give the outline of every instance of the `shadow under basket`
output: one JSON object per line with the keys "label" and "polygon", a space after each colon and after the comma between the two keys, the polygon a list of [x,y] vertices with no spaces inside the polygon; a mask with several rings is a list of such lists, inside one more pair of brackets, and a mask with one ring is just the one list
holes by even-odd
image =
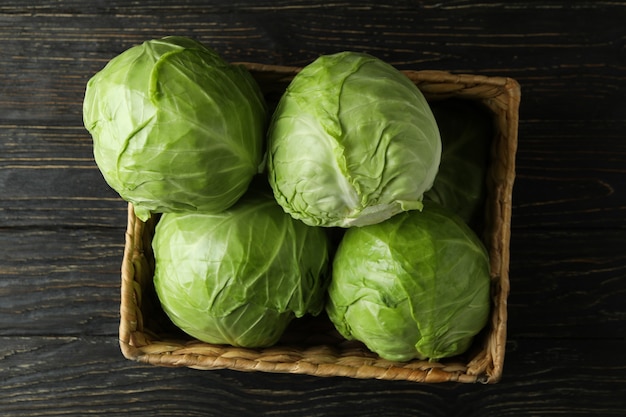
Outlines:
{"label": "shadow under basket", "polygon": [[[204,343],[184,334],[171,323],[161,308],[153,286],[154,259],[151,245],[158,214],[144,223],[135,216],[133,206],[129,204],[125,249],[121,272],[121,316],[119,332],[121,350],[126,358],[159,366],[184,367],[207,370],[218,369],[304,374],[327,377],[334,376],[369,379],[401,380],[429,383],[452,381],[467,383],[497,383],[502,375],[506,341],[507,299],[509,292],[509,255],[512,187],[514,183],[520,91],[518,83],[510,78],[477,76],[464,74],[456,75],[440,71],[404,71],[429,100],[462,99],[476,102],[487,108],[493,120],[493,136],[487,168],[487,191],[482,222],[482,237],[490,256],[491,290],[491,315],[488,325],[475,339],[471,348],[463,355],[438,361],[415,360],[407,362],[394,362],[382,359],[358,342],[345,340],[336,331],[325,314],[294,320],[278,344],[268,348],[253,349]],[[241,63],[247,67],[258,82],[270,103],[276,103],[299,68]]]}

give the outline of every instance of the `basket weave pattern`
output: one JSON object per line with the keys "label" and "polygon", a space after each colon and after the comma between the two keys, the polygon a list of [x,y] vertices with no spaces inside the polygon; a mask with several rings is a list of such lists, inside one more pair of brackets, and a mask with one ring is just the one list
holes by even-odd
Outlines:
{"label": "basket weave pattern", "polygon": [[[152,284],[154,265],[151,243],[158,215],[144,223],[135,216],[133,206],[129,204],[125,247],[121,273],[121,299],[119,336],[121,349],[125,358],[155,365],[204,369],[230,369],[242,371],[255,371],[411,381],[432,383],[449,381],[495,383],[501,379],[505,351],[507,310],[506,305],[509,289],[509,251],[512,189],[515,173],[515,161],[520,93],[519,85],[509,78],[451,74],[439,71],[405,71],[406,75],[419,87],[428,100],[463,98],[480,102],[492,111],[495,129],[488,171],[483,240],[490,254],[492,289],[492,308],[490,323],[476,339],[472,348],[461,356],[436,362],[418,360],[400,363],[381,359],[358,342],[345,340],[335,331],[327,317],[303,318],[290,326],[279,343],[270,348],[254,349],[208,344],[185,335],[173,326],[161,309]],[[272,66],[244,63],[256,79],[266,95],[277,99],[300,68]]]}

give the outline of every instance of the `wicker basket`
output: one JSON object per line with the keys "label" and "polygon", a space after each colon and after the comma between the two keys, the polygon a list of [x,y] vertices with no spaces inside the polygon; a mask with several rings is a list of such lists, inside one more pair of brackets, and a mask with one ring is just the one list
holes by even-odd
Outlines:
{"label": "wicker basket", "polygon": [[[452,74],[438,71],[405,71],[406,75],[416,84],[429,100],[461,97],[479,102],[488,107],[493,115],[495,130],[488,170],[488,193],[485,205],[484,241],[490,254],[492,287],[492,311],[490,323],[476,339],[472,348],[464,355],[437,362],[414,360],[403,364],[381,359],[358,342],[346,341],[335,330],[326,315],[294,321],[278,344],[270,348],[252,349],[203,343],[184,334],[171,323],[161,309],[152,284],[154,265],[151,242],[158,215],[144,223],[134,216],[133,206],[129,205],[125,248],[121,274],[121,319],[119,333],[121,349],[126,358],[155,365],[207,369],[230,369],[242,371],[253,371],[414,381],[431,383],[448,381],[494,383],[501,378],[505,351],[507,310],[506,305],[509,288],[509,250],[512,188],[514,179],[520,90],[516,81],[507,78]],[[261,86],[269,100],[276,100],[300,68],[270,66],[245,63]]]}

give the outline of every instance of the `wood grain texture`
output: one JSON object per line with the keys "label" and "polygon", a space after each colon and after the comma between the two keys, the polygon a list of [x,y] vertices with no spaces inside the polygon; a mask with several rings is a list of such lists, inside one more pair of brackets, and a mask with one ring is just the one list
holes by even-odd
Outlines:
{"label": "wood grain texture", "polygon": [[94,334],[116,335],[119,322],[119,306],[120,300],[119,275],[124,242],[123,229],[116,231],[81,228],[38,229],[25,228],[16,230],[0,229],[0,245],[3,249],[0,254],[0,336],[40,335],[55,336],[59,335]]}
{"label": "wood grain texture", "polygon": [[[626,361],[620,353],[626,347],[624,341],[605,341],[601,343],[576,339],[522,339],[511,344],[507,369],[516,378],[507,378],[500,384],[490,386],[458,384],[435,385],[369,380],[355,380],[341,377],[325,378],[276,374],[246,373],[231,371],[198,371],[189,369],[151,367],[121,360],[117,342],[113,338],[93,337],[25,337],[21,338],[0,338],[1,350],[0,372],[3,376],[3,386],[0,397],[3,416],[103,415],[116,416],[136,415],[149,416],[273,416],[277,415],[393,417],[505,417],[525,415],[584,415],[623,416],[623,396],[626,392],[623,382]],[[611,364],[602,359],[604,354],[617,359]],[[62,362],[57,358],[69,358]]]}
{"label": "wood grain texture", "polygon": [[520,122],[520,140],[516,162],[517,174],[513,198],[514,204],[513,228],[555,228],[559,229],[582,228],[626,228],[626,184],[624,180],[626,173],[626,146],[625,135],[626,123],[620,120],[602,121],[586,119],[578,120],[527,120]]}
{"label": "wood grain texture", "polygon": [[[80,124],[80,100],[87,79],[110,59],[127,48],[150,38],[175,34],[192,36],[213,47],[227,59],[274,64],[304,65],[319,55],[348,49],[372,53],[403,69],[443,69],[449,71],[511,76],[520,81],[526,97],[522,118],[547,117],[561,119],[621,117],[620,109],[612,104],[625,102],[618,88],[624,79],[624,36],[622,22],[625,14],[623,2],[558,1],[535,3],[450,1],[447,6],[439,2],[397,2],[392,7],[371,2],[312,3],[307,1],[293,2],[179,2],[170,6],[157,2],[86,2],[73,0],[38,6],[9,1],[0,6],[0,39],[10,41],[2,51],[1,71],[9,76],[12,93],[0,100],[4,120],[43,120],[75,125]],[[47,76],[41,76],[41,68],[46,68]]]}
{"label": "wood grain texture", "polygon": [[[387,1],[316,2],[309,0],[182,1],[62,0],[48,2],[5,0],[0,3],[0,412],[2,416],[104,415],[111,416],[420,416],[622,416],[626,407],[626,344],[626,250],[626,57],[626,1]],[[457,384],[430,385],[383,381],[151,367],[123,359],[118,344],[120,269],[127,205],[106,185],[93,160],[91,139],[82,124],[82,102],[86,81],[116,55],[141,41],[173,34],[191,36],[211,46],[229,60],[303,66],[321,54],[349,50],[369,52],[403,69],[431,69],[516,78],[522,88],[516,182],[514,187],[507,353],[503,381],[492,386]]]}

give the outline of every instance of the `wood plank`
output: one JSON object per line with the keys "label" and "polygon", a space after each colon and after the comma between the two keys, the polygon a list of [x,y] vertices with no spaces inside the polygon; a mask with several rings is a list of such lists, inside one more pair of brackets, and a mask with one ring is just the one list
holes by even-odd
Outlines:
{"label": "wood plank", "polygon": [[512,227],[517,228],[557,229],[578,228],[626,228],[626,183],[624,179],[626,172],[626,142],[624,136],[626,121],[558,120],[533,119],[521,121],[516,166],[516,176],[513,197],[513,216]]}
{"label": "wood plank", "polygon": [[27,335],[31,334],[48,335],[101,334],[116,335],[119,324],[120,284],[120,267],[123,253],[124,237],[124,228],[108,230],[94,229],[10,229],[0,228],[0,300],[0,335]]}
{"label": "wood plank", "polygon": [[542,231],[534,230],[515,230],[512,237],[510,278],[511,290],[508,305],[509,316],[508,323],[509,333],[514,337],[553,337],[576,338],[626,338],[626,306],[623,302],[626,292],[624,281],[626,274],[626,229],[606,230],[549,230]]}
{"label": "wood plank", "polygon": [[106,183],[94,161],[92,143],[89,133],[81,126],[71,127],[0,125],[0,224],[5,227],[25,227],[30,226],[47,227],[61,225],[68,227],[124,227],[126,215],[126,203]]}
{"label": "wood plank", "polygon": [[[159,2],[84,2],[67,0],[44,5],[25,5],[21,2],[7,1],[0,8],[0,40],[4,40],[0,72],[7,75],[8,94],[0,96],[0,113],[5,121],[35,120],[74,126],[81,118],[80,104],[87,79],[110,59],[127,48],[150,38],[174,34],[192,36],[212,46],[228,60],[281,64],[304,65],[321,54],[346,50],[367,51],[403,69],[437,69],[514,77],[521,82],[525,99],[522,111],[524,118],[576,119],[581,118],[608,119],[621,117],[622,113],[618,105],[624,101],[618,85],[624,82],[622,25],[626,11],[620,2],[554,2],[550,8],[543,5],[458,2],[452,5],[434,1],[422,2],[420,6],[409,3],[388,7],[375,2],[339,3],[326,6],[310,2],[284,3],[241,1],[236,4],[221,1],[209,6],[196,0],[166,6]],[[351,14],[350,21],[341,17],[346,9]]]}
{"label": "wood plank", "polygon": [[566,414],[570,416],[622,416],[625,404],[626,384],[624,377],[626,358],[622,353],[626,345],[623,339],[594,340],[567,339],[517,340],[512,342],[506,359],[504,379],[497,385],[441,384],[437,385],[341,378],[320,378],[308,376],[222,371],[199,371],[183,368],[152,367],[128,361],[122,357],[116,339],[107,337],[0,337],[0,373],[3,377],[0,401],[4,416],[99,415],[200,416],[291,416],[295,415],[322,416],[357,415],[366,417],[383,416],[473,417],[542,416]]}

